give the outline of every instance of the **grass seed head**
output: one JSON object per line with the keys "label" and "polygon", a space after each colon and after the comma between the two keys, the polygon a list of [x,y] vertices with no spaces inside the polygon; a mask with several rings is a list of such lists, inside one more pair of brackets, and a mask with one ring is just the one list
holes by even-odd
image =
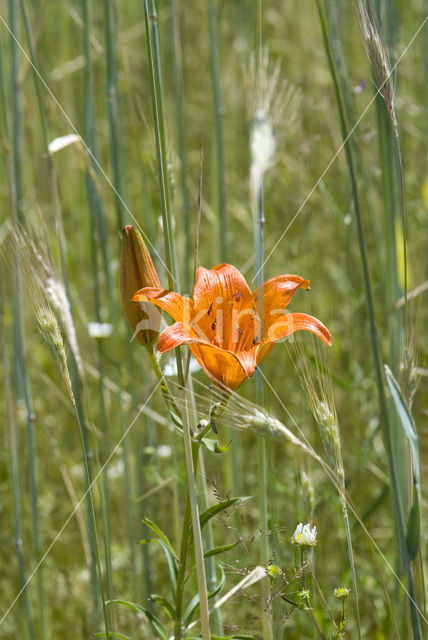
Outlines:
{"label": "grass seed head", "polygon": [[372,4],[371,0],[357,0],[356,5],[360,26],[365,48],[370,62],[375,82],[379,91],[384,99],[394,127],[394,131],[397,132],[398,128],[395,112],[394,90],[392,78],[392,72],[388,48],[381,31],[375,10]]}

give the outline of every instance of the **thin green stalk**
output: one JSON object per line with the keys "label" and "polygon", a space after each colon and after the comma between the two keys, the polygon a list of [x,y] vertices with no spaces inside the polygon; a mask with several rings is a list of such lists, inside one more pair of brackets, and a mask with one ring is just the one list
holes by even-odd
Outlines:
{"label": "thin green stalk", "polygon": [[71,303],[72,299],[67,254],[67,250],[60,199],[59,200],[57,178],[51,155],[48,148],[50,137],[47,117],[45,103],[43,99],[43,89],[40,79],[40,68],[37,59],[33,41],[31,27],[26,6],[25,0],[21,0],[21,9],[24,21],[25,28],[31,63],[31,69],[35,86],[43,139],[44,153],[49,179],[49,185],[55,213],[55,224],[61,267],[61,272],[67,295]]}
{"label": "thin green stalk", "polygon": [[[95,120],[95,111],[93,101],[93,87],[94,83],[91,52],[91,0],[82,0],[82,19],[84,24],[83,33],[83,53],[85,61],[84,74],[84,142],[90,150],[94,158],[98,156]],[[104,271],[106,279],[106,293],[109,306],[110,315],[112,319],[116,319],[116,312],[115,297],[113,293],[116,289],[112,276],[108,229],[105,218],[105,214],[99,194],[90,172],[88,168],[86,172],[87,191],[91,218],[91,226],[96,229],[99,237],[98,247],[102,258]],[[92,160],[92,171],[97,172],[98,165]]]}
{"label": "thin green stalk", "polygon": [[[145,438],[139,442],[137,463],[138,467],[137,485],[139,495],[143,496],[146,490],[145,471],[148,465],[153,464],[151,459],[153,455],[149,455],[145,452],[146,447],[155,447],[153,422],[149,416],[145,416],[145,428],[144,430]],[[148,597],[153,593],[152,582],[152,563],[150,553],[150,545],[144,543],[141,547],[143,570],[144,592],[144,601],[145,605],[149,610],[153,610],[153,603]],[[142,539],[147,539],[151,537],[151,530],[144,523],[142,524],[141,535]],[[147,512],[147,507],[144,503],[143,508],[139,513],[139,520],[142,521]]]}
{"label": "thin green stalk", "polygon": [[16,200],[17,204],[16,210],[17,222],[23,222],[22,213],[20,205],[22,196],[21,159],[22,135],[22,106],[21,89],[19,83],[19,53],[17,41],[19,41],[18,22],[18,5],[17,0],[9,0],[9,21],[10,29],[13,35],[10,40],[10,52],[11,98],[11,135],[13,155],[14,180],[13,181]]}
{"label": "thin green stalk", "polygon": [[151,12],[149,12],[148,0],[143,0],[148,58],[149,62],[153,109],[153,116],[155,124],[155,132],[161,199],[163,228],[168,281],[169,289],[179,289],[178,272],[175,244],[172,237],[173,221],[171,207],[170,188],[167,170],[167,152],[163,105],[162,84],[160,60],[159,39],[157,24],[157,17],[155,0],[151,1]]}
{"label": "thin green stalk", "polygon": [[183,103],[183,65],[180,28],[180,15],[179,0],[171,0],[172,15],[173,43],[173,74],[175,82],[175,92],[174,90],[176,112],[177,144],[180,161],[180,181],[183,217],[183,228],[185,240],[184,260],[184,286],[186,292],[190,292],[192,284],[191,261],[192,248],[191,239],[192,235],[190,225],[190,202],[189,193],[187,185],[187,159],[185,141],[185,129]]}
{"label": "thin green stalk", "polygon": [[125,223],[124,216],[124,209],[122,197],[121,160],[122,155],[120,146],[118,142],[119,137],[118,133],[117,112],[117,82],[115,46],[116,42],[115,35],[114,4],[114,0],[104,0],[105,30],[106,43],[107,93],[107,105],[113,175],[113,183],[115,191],[115,198],[118,229],[122,229]]}
{"label": "thin green stalk", "polygon": [[217,0],[208,0],[209,31],[210,45],[210,54],[211,72],[214,95],[215,111],[216,158],[217,166],[217,176],[218,204],[220,224],[219,226],[220,234],[220,246],[221,260],[227,263],[229,254],[228,243],[228,224],[226,202],[225,159],[224,146],[224,142],[223,121],[225,113],[221,84],[221,77],[218,38],[218,17],[216,4]]}
{"label": "thin green stalk", "polygon": [[[35,555],[38,562],[41,558],[43,545],[40,521],[37,461],[38,463],[35,435],[35,416],[27,364],[26,349],[25,326],[23,313],[24,309],[22,263],[21,256],[18,251],[16,255],[16,286],[12,295],[14,314],[14,344],[17,379],[17,395],[24,398],[26,410],[27,437],[29,453],[29,480],[34,547]],[[12,69],[12,109],[13,117],[12,122],[13,160],[11,180],[12,220],[14,231],[18,233],[20,225],[24,222],[20,213],[21,184],[20,169],[22,144],[21,142],[22,130],[20,112],[20,90],[18,76],[18,55],[16,42],[12,37],[11,42]],[[37,577],[38,604],[40,625],[40,631],[42,635],[46,635],[46,610],[44,594],[44,578],[43,571],[39,571]],[[18,22],[17,5],[13,1],[10,5],[12,33],[17,37],[16,31]]]}
{"label": "thin green stalk", "polygon": [[[194,454],[194,458],[196,458],[195,469],[195,475],[198,462],[200,469],[200,474],[202,489],[202,500],[204,509],[209,507],[207,476],[206,476],[203,452],[199,444],[193,444]],[[216,565],[215,558],[212,556],[205,561],[208,587],[208,592],[213,591],[217,584]],[[214,629],[216,634],[222,636],[224,632],[220,607],[214,609],[215,602],[217,601],[217,596],[211,600],[211,608],[214,608],[211,616]],[[206,548],[211,549],[214,547],[214,540],[212,522],[211,519],[207,524],[205,530],[204,540]],[[191,394],[192,404],[192,413],[193,419],[196,419],[197,414],[194,396],[194,391],[191,376],[189,382],[189,386]],[[201,433],[197,436],[201,439]]]}
{"label": "thin green stalk", "polygon": [[[265,437],[259,437],[257,441],[257,461],[258,495],[260,518],[261,539],[260,544],[260,563],[266,567],[269,562],[270,548],[269,539],[268,504],[268,474],[267,445]],[[263,178],[261,178],[258,194],[253,205],[253,226],[255,257],[255,281],[256,287],[262,286],[264,279],[263,259],[264,247],[264,229]],[[255,74],[256,83],[255,88],[257,109],[261,108],[262,102],[262,0],[257,0],[255,4],[255,63],[256,67]],[[264,636],[267,640],[273,637],[272,622],[267,605],[269,594],[269,583],[264,579],[261,583],[262,595],[262,615]],[[264,393],[263,376],[261,370],[256,370],[256,403],[260,406],[264,406]],[[260,296],[257,311],[263,319],[262,296]],[[253,157],[252,162],[258,162]]]}
{"label": "thin green stalk", "polygon": [[107,611],[103,587],[103,580],[95,511],[92,488],[92,471],[91,466],[92,454],[90,450],[87,428],[82,398],[81,383],[78,367],[74,355],[73,350],[69,348],[69,353],[70,373],[73,395],[72,399],[79,428],[84,465],[85,475],[85,489],[88,524],[88,535],[90,544],[91,560],[90,572],[91,578],[92,593],[94,604],[94,614],[98,608],[98,596],[101,600],[106,637],[109,638],[110,634]]}
{"label": "thin green stalk", "polygon": [[[163,111],[162,83],[160,59],[159,39],[157,25],[156,5],[154,0],[151,3],[151,13],[149,14],[148,0],[143,1],[146,30],[146,37],[152,93],[153,114],[155,125],[155,131],[162,209],[165,249],[167,262],[169,287],[179,289],[178,272],[174,239],[172,235],[172,215],[170,201],[169,179],[166,172],[167,164],[167,156],[165,127]],[[188,491],[190,498],[196,566],[202,625],[202,632],[204,640],[209,640],[210,636],[209,619],[204,560],[193,469],[192,452],[188,411],[187,404],[181,416],[182,417]],[[183,394],[185,394],[184,381],[180,350],[176,349],[177,366],[179,382],[183,387]],[[152,26],[150,30],[150,20]]]}
{"label": "thin green stalk", "polygon": [[[24,591],[24,602],[28,634],[31,640],[36,640],[36,635],[32,605],[28,588],[24,588],[27,583],[25,567],[22,532],[22,521],[20,487],[18,454],[17,433],[17,427],[13,407],[13,400],[11,384],[7,351],[6,329],[4,317],[4,308],[1,275],[0,270],[0,342],[3,371],[4,386],[6,405],[6,414],[9,432],[11,473],[14,517],[14,535],[16,552],[18,564],[20,586]],[[21,620],[16,628],[21,628]]]}
{"label": "thin green stalk", "polygon": [[[100,313],[101,306],[99,273],[97,256],[99,247],[103,262],[107,283],[107,290],[111,319],[116,317],[111,270],[111,264],[108,245],[108,231],[99,195],[97,191],[89,170],[86,170],[86,181],[90,218],[91,253],[95,296],[95,316],[98,323],[102,320]],[[85,141],[95,157],[97,154],[97,144],[95,122],[95,113],[92,94],[93,88],[93,78],[91,52],[91,0],[82,0],[83,38],[83,49],[85,61],[84,88],[84,133]],[[108,638],[111,630],[114,634],[114,621],[111,610],[107,612],[105,602],[98,536],[96,527],[95,512],[92,495],[90,491],[90,503],[92,527],[91,537],[94,537],[96,557],[96,565],[98,573],[98,585],[101,597],[105,630]],[[103,488],[102,507],[106,573],[109,598],[113,596],[110,544],[109,534],[110,530],[108,500],[109,493],[107,477],[104,473],[103,482]],[[100,409],[103,434],[103,449],[105,454],[107,450],[108,426],[107,412],[104,402],[104,384],[105,356],[100,342],[98,348],[98,357],[100,373]],[[81,429],[83,450],[85,455],[87,448],[86,430]],[[91,473],[86,456],[87,483],[91,484]],[[97,232],[99,237],[99,243],[97,243]]]}
{"label": "thin green stalk", "polygon": [[[188,479],[188,494],[186,500],[186,510],[183,525],[183,539],[181,560],[185,560],[190,533],[193,533],[193,540],[200,605],[201,630],[203,640],[210,640],[211,636],[210,627],[205,566],[196,490],[195,473],[197,466],[199,444],[192,444],[187,393],[186,389],[182,389],[183,410],[182,414],[183,422],[186,467]],[[181,640],[181,618],[177,616],[176,625],[180,625],[179,636],[175,636],[175,640]],[[183,582],[180,586],[181,602],[184,588],[184,573],[181,577]]]}
{"label": "thin green stalk", "polygon": [[409,595],[413,633],[415,640],[422,639],[412,567],[407,548],[406,539],[406,529],[402,502],[395,457],[393,452],[387,404],[383,378],[382,363],[375,319],[373,296],[368,264],[367,248],[359,195],[355,164],[352,145],[349,139],[349,131],[348,118],[335,62],[334,52],[331,48],[327,23],[321,0],[316,0],[324,42],[335,90],[351,185],[357,224],[358,237],[369,318],[370,335],[374,360],[381,415],[381,422],[384,433],[384,439],[388,460],[393,498],[394,510],[398,535],[398,541],[403,560],[406,578],[406,585]]}
{"label": "thin green stalk", "polygon": [[189,544],[191,537],[191,511],[189,494],[187,493],[185,511],[183,521],[182,537],[180,553],[179,569],[177,576],[177,591],[175,603],[175,609],[176,617],[174,625],[174,640],[181,640],[182,636],[182,626],[183,606],[184,586],[186,573],[187,557]]}
{"label": "thin green stalk", "polygon": [[[133,576],[133,588],[135,601],[138,601],[140,594],[140,582],[141,566],[137,561],[136,544],[135,535],[136,531],[135,527],[136,519],[134,501],[136,493],[135,488],[135,484],[133,470],[133,453],[135,450],[131,438],[127,437],[124,441],[123,446],[124,472],[124,485],[125,497],[124,495],[125,504],[127,527],[129,551],[130,558]],[[139,451],[137,448],[136,464],[139,465]]]}

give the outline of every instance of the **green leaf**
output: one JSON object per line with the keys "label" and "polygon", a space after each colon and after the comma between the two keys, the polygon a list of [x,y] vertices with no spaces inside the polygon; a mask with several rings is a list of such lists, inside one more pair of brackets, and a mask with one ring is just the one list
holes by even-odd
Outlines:
{"label": "green leaf", "polygon": [[215,597],[223,588],[225,584],[226,580],[226,575],[222,567],[220,565],[221,577],[215,588],[212,591],[208,592],[208,600],[209,600]]}
{"label": "green leaf", "polygon": [[408,552],[410,560],[414,561],[418,553],[420,541],[420,530],[421,524],[420,519],[419,496],[416,484],[413,485],[413,503],[410,510],[407,527],[406,542]]}
{"label": "green leaf", "polygon": [[234,497],[222,502],[220,502],[207,509],[200,514],[200,525],[202,529],[208,521],[218,514],[232,506],[238,503],[242,504],[246,502],[252,498],[250,497]]}
{"label": "green leaf", "polygon": [[[191,600],[183,616],[183,623],[186,627],[191,621],[193,616],[199,605],[199,594],[197,593]],[[216,596],[220,592],[224,585],[226,580],[226,576],[224,571],[222,567],[220,567],[221,577],[218,583],[214,589],[210,592],[208,592],[208,600],[209,600]]]}
{"label": "green leaf", "polygon": [[174,620],[176,616],[176,613],[174,605],[170,602],[164,596],[157,594],[151,594],[150,596],[150,600],[157,603],[162,606],[170,617],[170,618]]}
{"label": "green leaf", "polygon": [[166,630],[162,624],[157,617],[145,608],[138,604],[132,602],[117,599],[105,602],[109,605],[112,604],[118,604],[126,606],[133,609],[142,614],[145,615],[154,630],[158,635],[161,640],[169,640],[169,636]]}
{"label": "green leaf", "polygon": [[177,592],[177,582],[178,566],[178,562],[168,546],[163,540],[156,539],[150,538],[152,539],[146,539],[139,542],[141,545],[150,543],[154,543],[159,545],[164,550],[166,558],[168,563],[171,586],[172,591],[174,600]]}
{"label": "green leaf", "polygon": [[409,441],[412,459],[414,479],[416,486],[419,492],[420,486],[420,475],[419,452],[418,434],[411,415],[404,400],[398,383],[387,365],[385,365],[385,371],[387,380],[391,393],[395,408],[404,432]]}
{"label": "green leaf", "polygon": [[238,544],[239,544],[239,539],[234,542],[234,543],[226,545],[219,546],[211,549],[205,552],[204,555],[205,558],[211,557],[219,554],[229,550],[233,548]]}
{"label": "green leaf", "polygon": [[172,545],[166,535],[154,522],[147,517],[144,516],[143,523],[154,531],[163,541],[169,549],[174,558],[178,561],[178,557],[174,550]]}
{"label": "green leaf", "polygon": [[190,623],[196,610],[199,606],[199,595],[198,593],[193,596],[193,597],[189,603],[189,604],[183,616],[183,624],[186,626]]}
{"label": "green leaf", "polygon": [[224,453],[230,448],[232,441],[231,439],[226,445],[220,445],[218,440],[214,440],[204,437],[201,441],[210,452],[219,454]]}

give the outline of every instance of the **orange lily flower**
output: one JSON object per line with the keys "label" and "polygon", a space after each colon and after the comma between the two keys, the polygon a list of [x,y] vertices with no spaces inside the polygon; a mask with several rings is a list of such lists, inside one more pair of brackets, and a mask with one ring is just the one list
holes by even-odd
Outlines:
{"label": "orange lily flower", "polygon": [[271,351],[275,342],[301,329],[314,333],[327,345],[331,346],[331,336],[328,330],[318,319],[303,313],[284,314],[285,309],[298,288],[309,289],[309,281],[295,275],[281,275],[268,280],[252,293],[242,274],[231,264],[221,264],[211,269],[198,267],[192,299],[184,297],[175,292],[151,287],[143,288],[133,296],[133,302],[150,302],[168,312],[176,322],[160,334],[158,341],[158,351],[165,353],[181,345],[188,345],[192,353],[211,380],[223,387],[234,391],[250,376]]}

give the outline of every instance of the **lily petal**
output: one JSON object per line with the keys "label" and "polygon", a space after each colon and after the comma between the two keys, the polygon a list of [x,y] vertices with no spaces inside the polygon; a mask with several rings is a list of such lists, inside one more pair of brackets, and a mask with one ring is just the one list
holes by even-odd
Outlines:
{"label": "lily petal", "polygon": [[212,300],[219,296],[229,299],[235,297],[243,296],[251,299],[251,291],[247,284],[245,279],[241,273],[233,265],[222,263],[211,269],[207,269],[201,266],[197,269],[193,295],[195,310],[199,310],[202,308],[208,308]]}
{"label": "lily petal", "polygon": [[274,342],[291,334],[297,331],[302,330],[310,331],[319,337],[326,345],[331,346],[331,335],[328,329],[316,318],[310,315],[303,313],[292,313],[288,314],[277,315],[275,319],[271,319],[271,324],[266,329],[266,333],[263,339],[263,345]]}
{"label": "lily petal", "polygon": [[277,312],[286,308],[291,300],[297,288],[310,289],[310,282],[296,275],[288,275],[281,275],[270,279],[257,288],[254,294],[255,303],[262,313],[265,320],[265,325],[269,327],[272,312]]}
{"label": "lily petal", "polygon": [[189,322],[193,313],[193,302],[190,298],[184,297],[175,292],[166,290],[160,288],[146,287],[136,292],[132,298],[133,302],[150,302],[163,309],[169,313],[176,322]]}
{"label": "lily petal", "polygon": [[194,319],[197,326],[199,335],[205,337],[211,342],[227,350],[235,350],[240,338],[242,325],[246,324],[249,317],[254,313],[252,293],[243,276],[236,268],[228,264],[221,264],[211,269],[198,268],[195,281],[193,297],[194,303]]}
{"label": "lily petal", "polygon": [[158,342],[158,350],[162,353],[169,351],[180,345],[188,345],[192,353],[206,373],[214,382],[233,390],[239,387],[245,379],[251,376],[257,366],[256,357],[257,347],[251,351],[234,353],[220,348],[200,338],[190,326],[180,322],[176,322],[161,333]]}

